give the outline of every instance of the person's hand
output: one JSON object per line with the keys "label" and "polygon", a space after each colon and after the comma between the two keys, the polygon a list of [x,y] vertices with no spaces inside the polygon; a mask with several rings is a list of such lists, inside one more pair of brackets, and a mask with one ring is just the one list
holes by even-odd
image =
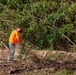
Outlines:
{"label": "person's hand", "polygon": [[21,44],[24,44],[24,40],[20,41],[23,43]]}

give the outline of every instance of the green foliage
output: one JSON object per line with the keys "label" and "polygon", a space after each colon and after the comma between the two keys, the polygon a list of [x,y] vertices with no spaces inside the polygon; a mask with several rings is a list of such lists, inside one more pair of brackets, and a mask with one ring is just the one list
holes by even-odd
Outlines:
{"label": "green foliage", "polygon": [[[75,43],[76,43],[76,37],[75,39],[76,35],[76,2],[74,0],[69,2],[70,1],[60,0],[42,0],[44,1],[40,0],[0,0],[0,31],[4,32],[5,34],[6,35],[2,34],[4,36],[2,37],[0,36],[1,40],[4,37],[7,43],[8,41],[7,39],[8,39],[10,34],[13,29],[14,29],[20,24],[22,25],[24,29],[22,35],[23,40],[25,41],[27,40],[31,42],[30,46],[31,45],[33,44],[41,48],[48,48],[53,49],[58,48],[53,45],[57,42],[61,42],[63,44],[68,44],[69,46],[70,42],[68,42],[60,36],[60,34],[64,34],[69,38]],[[66,41],[66,43],[63,43],[61,41],[60,38],[62,38],[63,41]],[[56,28],[60,30],[58,32],[56,29]],[[49,25],[52,28],[48,28]],[[69,48],[69,47],[70,46],[66,47]],[[59,47],[58,44],[57,46]],[[28,45],[27,47],[29,47]],[[6,38],[5,37],[8,37]]]}
{"label": "green foliage", "polygon": [[6,0],[0,0],[0,3],[5,5],[6,4]]}
{"label": "green foliage", "polygon": [[69,75],[75,73],[73,71],[66,69],[62,69],[64,70],[61,70],[56,74],[61,75]]}
{"label": "green foliage", "polygon": [[73,24],[66,24],[68,25],[63,25],[60,29],[59,33],[62,34],[64,34],[68,36],[69,37],[73,34],[74,30],[73,29]]}

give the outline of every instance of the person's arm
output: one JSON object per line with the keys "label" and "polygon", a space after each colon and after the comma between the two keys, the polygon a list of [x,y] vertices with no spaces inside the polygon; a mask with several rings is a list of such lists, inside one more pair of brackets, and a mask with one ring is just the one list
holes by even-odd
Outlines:
{"label": "person's arm", "polygon": [[16,35],[17,42],[21,42],[21,39],[19,34],[17,30]]}

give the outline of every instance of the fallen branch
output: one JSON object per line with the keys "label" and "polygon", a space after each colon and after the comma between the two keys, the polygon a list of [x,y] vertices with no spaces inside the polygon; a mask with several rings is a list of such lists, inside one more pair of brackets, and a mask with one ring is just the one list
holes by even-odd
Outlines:
{"label": "fallen branch", "polygon": [[9,49],[6,44],[2,41],[1,42],[5,47],[5,48],[9,50]]}
{"label": "fallen branch", "polygon": [[12,74],[17,73],[24,70],[24,68],[19,68],[21,69],[17,69],[11,70],[10,69],[9,74]]}

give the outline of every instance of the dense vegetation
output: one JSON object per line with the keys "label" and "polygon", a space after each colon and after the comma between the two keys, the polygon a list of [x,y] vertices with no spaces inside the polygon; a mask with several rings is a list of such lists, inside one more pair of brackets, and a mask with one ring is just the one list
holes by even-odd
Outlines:
{"label": "dense vegetation", "polygon": [[60,50],[75,51],[76,47],[76,16],[76,4],[75,0],[0,0],[0,35],[1,33],[0,39],[0,43],[1,41],[0,46],[2,47],[5,43],[8,47],[8,39],[10,34],[13,29],[14,29],[20,24],[22,25],[24,29],[22,35],[22,39],[23,39],[25,43],[24,45],[25,49],[26,49],[30,50],[29,49],[34,47],[38,48],[47,49],[54,50],[52,49]]}

